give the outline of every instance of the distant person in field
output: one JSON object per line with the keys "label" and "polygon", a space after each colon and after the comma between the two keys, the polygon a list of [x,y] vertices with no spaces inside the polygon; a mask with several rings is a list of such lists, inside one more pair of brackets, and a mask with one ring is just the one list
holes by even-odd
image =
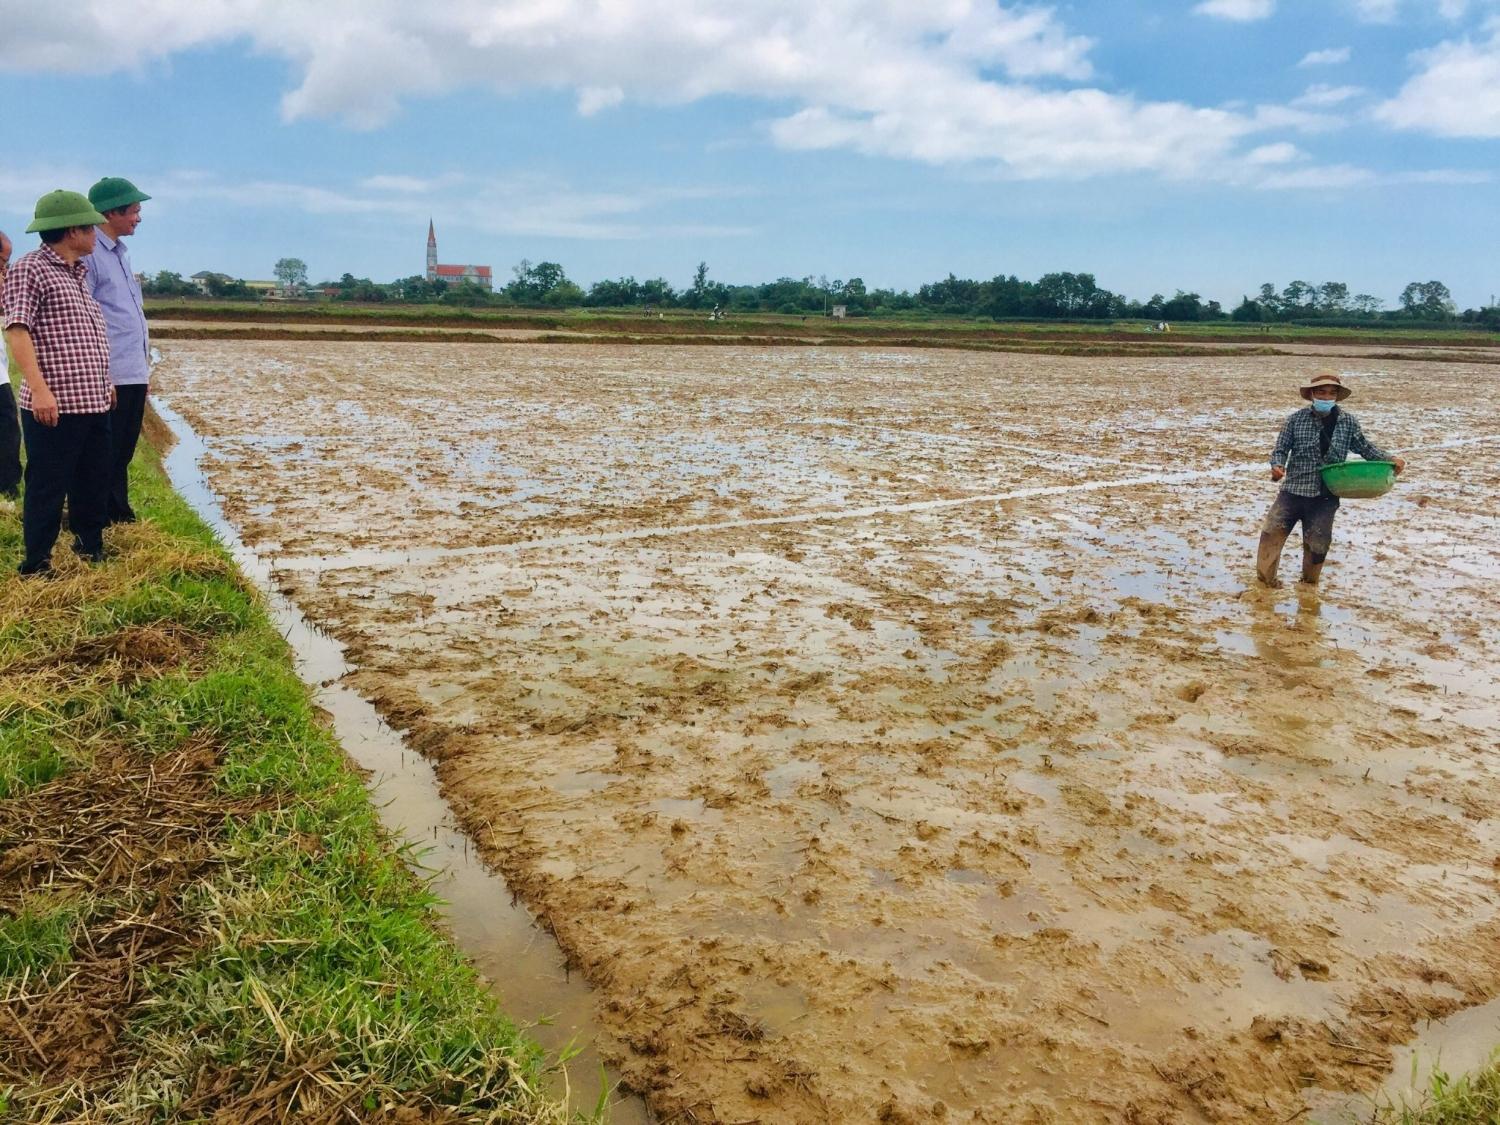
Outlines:
{"label": "distant person in field", "polygon": [[124,178],[106,176],[89,190],[89,201],[105,220],[98,228],[94,251],[85,258],[88,289],[102,310],[109,337],[111,379],[117,396],[111,419],[111,461],[105,524],[132,523],[136,518],[128,497],[128,470],[139,438],[150,383],[149,338],[140,288],[122,240],[134,234],[141,220],[141,203],[151,198]]}
{"label": "distant person in field", "polygon": [[1271,479],[1283,485],[1263,524],[1257,554],[1257,571],[1260,581],[1270,587],[1278,587],[1277,572],[1283,546],[1293,528],[1301,522],[1303,545],[1302,582],[1315,586],[1331,544],[1334,519],[1340,503],[1323,482],[1320,467],[1343,462],[1351,451],[1368,460],[1394,461],[1397,474],[1405,468],[1404,459],[1390,455],[1367,439],[1354,415],[1339,405],[1353,393],[1337,373],[1321,372],[1300,388],[1300,395],[1310,405],[1293,413],[1283,425],[1270,457]]}
{"label": "distant person in field", "polygon": [[19,568],[22,575],[48,575],[66,499],[75,552],[92,562],[104,561],[103,533],[109,479],[110,417],[115,395],[109,376],[109,345],[103,314],[86,287],[84,259],[94,249],[95,225],[106,221],[81,193],[57,190],[40,198],[27,231],[40,233],[41,247],[22,256],[8,272],[3,293],[3,323],[7,344],[23,378],[20,395],[21,426],[27,454],[22,522],[25,555]]}
{"label": "distant person in field", "polygon": [[[4,360],[7,376],[0,384],[0,510],[13,510],[18,499],[22,473],[20,458],[21,438],[16,405],[9,375],[8,348],[0,343],[0,360]],[[13,247],[7,235],[0,230],[0,291],[2,291]]]}

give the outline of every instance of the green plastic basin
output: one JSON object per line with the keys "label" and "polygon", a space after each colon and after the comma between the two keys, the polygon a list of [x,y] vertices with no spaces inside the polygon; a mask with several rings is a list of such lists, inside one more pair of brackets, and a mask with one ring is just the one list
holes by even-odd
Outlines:
{"label": "green plastic basin", "polygon": [[1341,463],[1324,466],[1320,471],[1324,483],[1335,496],[1342,498],[1373,498],[1384,494],[1392,489],[1396,476],[1394,461],[1350,460]]}

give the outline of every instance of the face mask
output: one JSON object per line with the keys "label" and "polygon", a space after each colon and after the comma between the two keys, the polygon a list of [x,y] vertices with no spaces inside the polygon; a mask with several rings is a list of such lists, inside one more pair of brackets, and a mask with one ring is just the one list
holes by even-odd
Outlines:
{"label": "face mask", "polygon": [[1327,414],[1336,404],[1336,400],[1320,399],[1311,399],[1312,405],[1315,411],[1321,414]]}

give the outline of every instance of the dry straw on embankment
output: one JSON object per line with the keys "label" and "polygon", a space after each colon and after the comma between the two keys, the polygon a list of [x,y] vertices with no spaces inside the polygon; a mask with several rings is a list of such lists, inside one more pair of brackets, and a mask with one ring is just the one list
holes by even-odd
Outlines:
{"label": "dry straw on embankment", "polygon": [[134,478],[144,523],[110,531],[111,561],[90,568],[60,549],[53,580],[18,579],[19,521],[0,514],[0,1119],[24,1121],[402,1121],[562,1121],[566,1114],[539,1091],[545,1065],[538,1051],[501,1016],[481,982],[434,927],[431,899],[381,829],[359,779],[316,714],[256,596],[154,465]]}

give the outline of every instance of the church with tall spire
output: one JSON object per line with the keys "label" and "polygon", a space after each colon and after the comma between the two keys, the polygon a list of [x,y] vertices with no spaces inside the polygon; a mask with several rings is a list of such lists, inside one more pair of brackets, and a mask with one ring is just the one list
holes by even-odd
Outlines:
{"label": "church with tall spire", "polygon": [[455,265],[439,263],[434,223],[430,218],[426,255],[426,277],[428,281],[442,280],[453,286],[466,279],[485,291],[493,291],[493,275],[490,265]]}

